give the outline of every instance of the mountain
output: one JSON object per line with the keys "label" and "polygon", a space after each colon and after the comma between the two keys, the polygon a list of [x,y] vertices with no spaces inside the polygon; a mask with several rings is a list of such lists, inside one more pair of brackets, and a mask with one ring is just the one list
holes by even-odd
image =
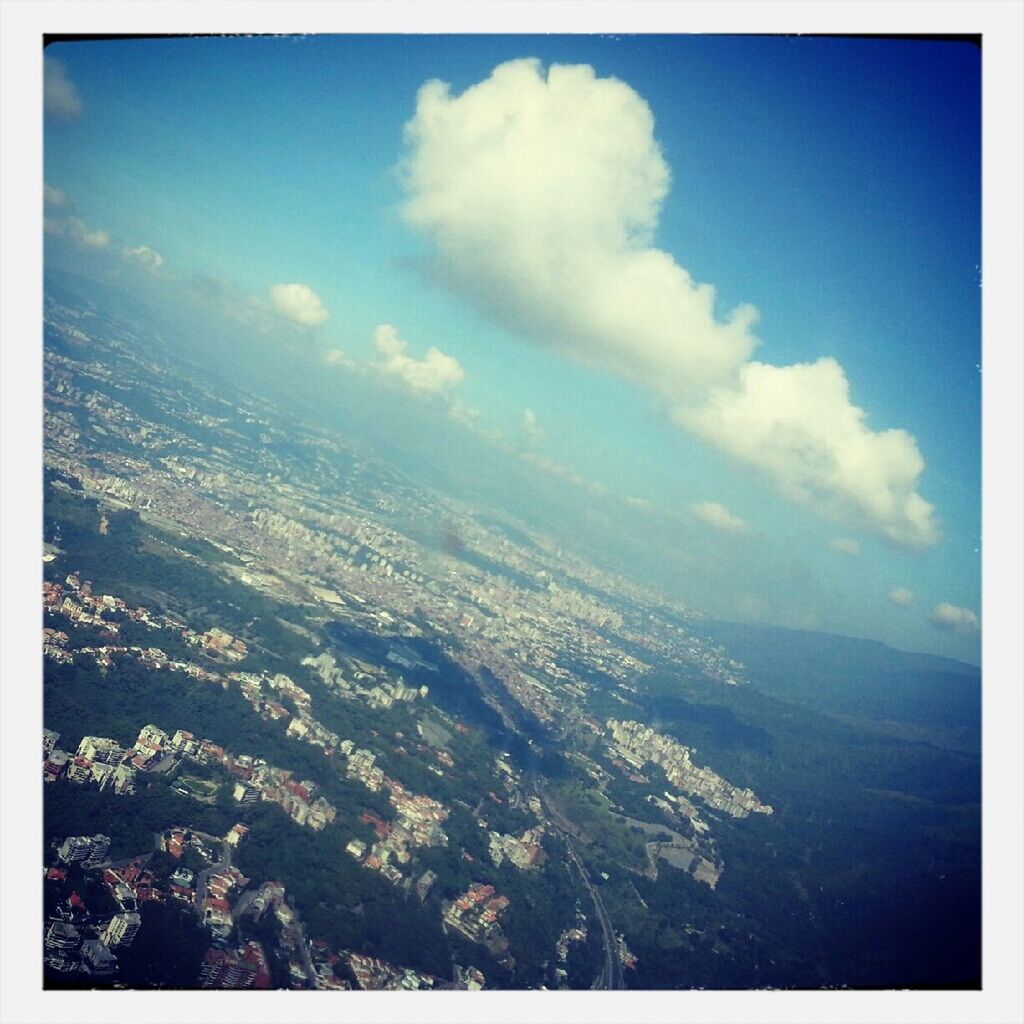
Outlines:
{"label": "mountain", "polygon": [[771,696],[800,703],[825,713],[917,730],[934,742],[980,749],[981,730],[981,673],[978,667],[940,656],[900,651],[877,641],[769,626],[716,621],[703,624],[707,635],[745,665],[750,683]]}

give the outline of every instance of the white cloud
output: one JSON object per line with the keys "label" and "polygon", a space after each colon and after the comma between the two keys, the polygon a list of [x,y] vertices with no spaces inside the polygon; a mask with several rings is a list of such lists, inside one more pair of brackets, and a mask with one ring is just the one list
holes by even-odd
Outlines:
{"label": "white cloud", "polygon": [[482,414],[480,410],[467,406],[460,402],[454,401],[449,411],[449,415],[452,420],[474,431],[478,431],[481,426]]}
{"label": "white cloud", "polygon": [[127,260],[135,263],[150,271],[156,271],[165,263],[161,254],[149,247],[143,245],[134,247],[126,247],[122,249],[122,256]]}
{"label": "white cloud", "polygon": [[48,55],[44,59],[44,113],[60,121],[71,121],[80,116],[83,109],[83,104],[77,89],[68,77],[63,63],[58,59]]}
{"label": "white cloud", "polygon": [[932,508],[915,490],[924,465],[912,435],[900,430],[871,431],[862,410],[851,403],[844,371],[832,358],[785,368],[749,361],[758,341],[752,331],[758,312],[747,304],[722,317],[716,310],[714,287],[696,283],[671,255],[652,246],[661,204],[669,189],[669,171],[654,137],[654,121],[647,103],[624,82],[598,77],[590,66],[552,66],[546,73],[537,60],[517,60],[496,67],[490,77],[455,97],[441,81],[426,82],[418,94],[416,114],[405,128],[410,151],[404,168],[408,197],[403,216],[435,244],[438,274],[492,315],[538,341],[648,388],[668,404],[676,423],[757,470],[789,498],[905,546],[925,547],[938,539]]}
{"label": "white cloud", "polygon": [[325,353],[323,359],[324,363],[330,366],[336,366],[348,369],[354,368],[356,364],[341,348],[332,348]]}
{"label": "white cloud", "polygon": [[70,218],[68,222],[68,231],[75,242],[86,247],[99,249],[106,248],[110,242],[110,234],[102,229],[88,227],[80,218]]}
{"label": "white cloud", "polygon": [[289,321],[305,327],[318,327],[328,320],[329,314],[318,295],[308,285],[297,283],[273,285],[270,290],[272,304],[277,313]]}
{"label": "white cloud", "polygon": [[634,496],[626,496],[623,500],[626,505],[637,508],[645,509],[649,509],[653,506],[650,500],[642,497]]}
{"label": "white cloud", "polygon": [[668,254],[649,247],[661,201],[668,191],[669,173],[653,135],[653,119],[645,101],[621,81],[597,78],[589,66],[553,66],[546,77],[535,59],[500,64],[488,79],[455,98],[441,81],[428,82],[419,92],[416,115],[405,129],[413,151],[406,167],[410,197],[403,211],[408,221],[435,241],[444,272],[484,306],[545,342],[559,345],[586,362],[608,367],[644,384],[661,377],[673,393],[722,378],[750,354],[756,341],[748,331],[754,317],[748,308],[723,324],[714,320],[714,289],[693,282]]}
{"label": "white cloud", "polygon": [[828,545],[832,551],[841,554],[852,557],[858,557],[861,553],[861,549],[858,541],[852,538],[842,537],[830,539]]}
{"label": "white cloud", "polygon": [[748,525],[743,519],[735,515],[720,503],[708,501],[692,504],[691,509],[695,516],[714,528],[725,532],[738,533],[747,531]]}
{"label": "white cloud", "polygon": [[889,601],[898,607],[909,607],[912,603],[913,599],[913,595],[912,591],[905,587],[898,587],[891,590],[888,595]]}
{"label": "white cloud", "polygon": [[389,324],[383,324],[374,329],[373,344],[383,358],[372,364],[374,369],[415,392],[423,394],[446,394],[464,380],[466,374],[458,360],[434,347],[428,348],[422,359],[416,359],[406,354],[407,343],[401,339],[396,328]]}
{"label": "white cloud", "polygon": [[462,401],[457,398],[448,397],[447,401],[448,405],[447,414],[452,421],[469,430],[480,437],[490,442],[497,444],[507,451],[513,451],[504,442],[504,436],[501,430],[485,422],[482,413],[479,409],[465,405]]}
{"label": "white cloud", "polygon": [[597,493],[592,489],[595,485],[600,490],[603,486],[587,480],[579,473],[570,467],[550,457],[534,451],[524,451],[520,454],[524,460],[542,471],[561,478],[573,486],[590,488],[592,493]]}
{"label": "white cloud", "polygon": [[534,411],[527,407],[522,414],[521,425],[524,442],[529,448],[539,448],[545,440],[546,432],[540,424]]}
{"label": "white cloud", "polygon": [[76,245],[96,249],[104,249],[111,243],[111,235],[103,229],[89,227],[84,221],[77,217],[44,217],[43,227],[46,234],[69,237]]}
{"label": "white cloud", "polygon": [[966,608],[943,602],[934,607],[930,620],[935,626],[943,630],[965,636],[976,634],[980,628],[977,616],[974,612]]}
{"label": "white cloud", "polygon": [[44,182],[44,204],[50,206],[64,206],[67,201],[67,196],[62,190]]}
{"label": "white cloud", "polygon": [[737,459],[764,472],[785,495],[832,518],[861,525],[884,538],[909,547],[924,547],[939,539],[932,506],[914,490],[925,465],[913,437],[903,430],[870,431],[865,424],[865,413],[849,401],[849,386],[841,365],[828,356],[812,363],[778,367],[754,361],[740,368],[737,383],[712,389],[706,401],[698,407],[676,407],[675,420]]}

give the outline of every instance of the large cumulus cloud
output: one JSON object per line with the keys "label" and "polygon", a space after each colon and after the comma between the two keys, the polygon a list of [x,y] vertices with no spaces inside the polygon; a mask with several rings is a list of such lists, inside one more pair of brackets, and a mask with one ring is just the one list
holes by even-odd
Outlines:
{"label": "large cumulus cloud", "polygon": [[866,424],[866,413],[850,401],[849,385],[841,366],[828,356],[811,363],[779,367],[751,360],[740,368],[736,382],[713,388],[704,402],[697,406],[680,405],[673,414],[676,421],[737,459],[768,475],[783,493],[826,514],[863,525],[893,542],[912,547],[924,547],[938,538],[932,506],[915,491],[924,463],[913,437],[903,430],[872,431]]}
{"label": "large cumulus cloud", "polygon": [[519,60],[500,65],[488,79],[454,98],[444,83],[431,81],[420,90],[415,118],[406,126],[412,153],[406,167],[410,198],[404,209],[407,220],[434,239],[444,273],[495,314],[590,363],[606,366],[644,384],[664,375],[672,393],[720,378],[753,350],[752,309],[742,309],[726,324],[714,320],[714,289],[694,282],[669,254],[650,247],[661,201],[668,191],[669,173],[653,135],[653,117],[645,102],[628,86],[614,79],[599,79],[589,66],[553,66],[546,78],[537,60]]}
{"label": "large cumulus cloud", "polygon": [[403,169],[408,193],[403,216],[434,243],[437,274],[508,326],[583,362],[617,374],[657,394],[677,424],[762,473],[788,497],[907,547],[924,547],[938,539],[932,508],[916,491],[924,464],[913,438],[902,430],[871,431],[863,411],[852,403],[843,369],[832,359],[787,368],[754,361],[756,309],[746,304],[721,316],[712,286],[700,283],[652,241],[671,176],[655,139],[653,116],[645,101],[623,81],[598,77],[590,66],[543,66],[534,59],[500,64],[489,77],[456,97],[442,81],[427,82],[419,92],[415,115],[406,128],[409,153]]}

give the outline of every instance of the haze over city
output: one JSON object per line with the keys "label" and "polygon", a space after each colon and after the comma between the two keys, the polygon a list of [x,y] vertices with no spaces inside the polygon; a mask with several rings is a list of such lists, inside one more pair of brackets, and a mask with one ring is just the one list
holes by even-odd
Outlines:
{"label": "haze over city", "polygon": [[363,37],[132,40],[58,44],[46,50],[46,267],[130,290],[145,302],[169,344],[202,356],[210,368],[326,423],[343,421],[420,471],[434,470],[492,500],[518,502],[522,516],[715,618],[834,632],[978,663],[980,646],[980,431],[979,52],[971,43],[778,37]]}

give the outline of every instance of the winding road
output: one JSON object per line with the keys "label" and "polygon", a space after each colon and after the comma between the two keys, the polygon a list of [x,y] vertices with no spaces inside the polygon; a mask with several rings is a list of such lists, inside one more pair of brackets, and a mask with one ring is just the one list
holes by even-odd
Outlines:
{"label": "winding road", "polygon": [[[221,839],[221,859],[215,864],[201,871],[197,877],[195,893],[195,910],[201,921],[203,920],[203,904],[205,900],[207,883],[211,874],[227,869],[231,866],[231,845]],[[197,832],[202,838],[212,839],[216,841],[216,837],[209,837]]]}

